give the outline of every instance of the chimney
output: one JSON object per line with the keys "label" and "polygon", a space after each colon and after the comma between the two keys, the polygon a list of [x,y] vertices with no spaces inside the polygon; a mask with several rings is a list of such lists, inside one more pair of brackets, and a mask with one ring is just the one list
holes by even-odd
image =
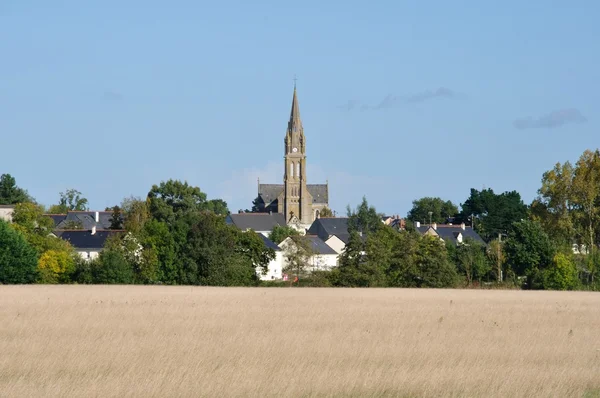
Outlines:
{"label": "chimney", "polygon": [[91,230],[91,235],[95,235],[96,233],[96,226],[93,226]]}
{"label": "chimney", "polygon": [[462,230],[465,230],[465,224],[463,221],[460,226]]}
{"label": "chimney", "polygon": [[415,227],[418,228],[420,228],[420,222],[418,221],[415,222]]}
{"label": "chimney", "polygon": [[432,226],[434,230],[437,230],[437,223],[433,223]]}
{"label": "chimney", "polygon": [[98,223],[99,221],[99,213],[97,210],[95,213],[95,222]]}

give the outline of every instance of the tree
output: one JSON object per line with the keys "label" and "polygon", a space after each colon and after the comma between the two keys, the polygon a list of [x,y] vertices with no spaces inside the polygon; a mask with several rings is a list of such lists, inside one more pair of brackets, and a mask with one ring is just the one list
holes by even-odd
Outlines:
{"label": "tree", "polygon": [[287,237],[298,236],[300,235],[299,231],[290,226],[284,226],[277,225],[273,229],[269,235],[269,239],[276,244],[279,244],[284,241]]}
{"label": "tree", "polygon": [[426,197],[413,201],[413,208],[408,212],[407,219],[413,222],[420,221],[418,222],[429,223],[431,219],[431,223],[445,223],[448,218],[454,216],[458,213],[458,208],[450,201],[445,201],[438,197]]}
{"label": "tree", "polygon": [[471,188],[470,196],[462,205],[462,210],[458,217],[460,221],[471,220],[476,230],[486,242],[498,236],[499,233],[508,233],[512,227],[513,223],[528,218],[528,208],[522,201],[519,193],[515,191],[507,192],[500,194],[495,194],[492,189],[488,189],[480,191]]}
{"label": "tree", "polygon": [[576,287],[578,279],[578,273],[574,262],[571,257],[562,253],[557,253],[554,257],[551,265],[544,273],[544,289],[561,290],[571,290]]}
{"label": "tree", "polygon": [[560,245],[569,247],[575,242],[575,227],[573,215],[574,198],[573,191],[573,182],[575,170],[568,161],[563,164],[557,163],[553,169],[544,173],[542,179],[542,186],[538,191],[538,197],[533,202],[531,208],[532,215],[535,220],[540,222],[551,238]]}
{"label": "tree", "polygon": [[238,246],[237,251],[254,265],[255,269],[265,276],[268,271],[268,264],[274,259],[276,255],[274,250],[267,247],[261,237],[256,233],[250,231],[248,232],[240,232],[238,235]]}
{"label": "tree", "polygon": [[98,261],[92,262],[91,275],[92,273],[93,283],[102,284],[132,284],[134,281],[134,271],[132,267],[120,252],[112,250],[103,250],[100,255]]}
{"label": "tree", "polygon": [[361,275],[361,269],[366,261],[365,252],[365,243],[363,239],[357,231],[351,231],[348,242],[339,258],[339,266],[331,271],[331,279],[334,285],[348,287],[359,286],[363,283],[364,279]]}
{"label": "tree", "polygon": [[215,214],[227,216],[230,213],[228,209],[227,203],[224,200],[220,199],[212,199],[207,202],[206,206],[206,210],[208,210],[214,212]]}
{"label": "tree", "polygon": [[301,236],[291,236],[291,242],[284,247],[286,265],[282,270],[288,274],[292,274],[299,278],[307,275],[308,271],[309,263],[311,257],[314,253],[311,247],[310,241],[304,236]]}
{"label": "tree", "polygon": [[535,287],[531,284],[539,277],[538,273],[550,265],[554,256],[555,250],[548,236],[538,222],[527,220],[515,222],[512,227],[505,244],[505,250],[507,261],[516,275],[528,277],[528,287]]}
{"label": "tree", "polygon": [[319,216],[322,217],[334,217],[334,215],[332,211],[327,207],[325,207],[320,211]]}
{"label": "tree", "polygon": [[503,272],[504,266],[506,259],[504,252],[504,248],[503,243],[500,239],[494,239],[489,243],[487,251],[487,255],[490,263],[493,267],[493,272],[495,275],[498,283],[502,282],[503,278]]}
{"label": "tree", "polygon": [[21,284],[34,283],[38,277],[37,268],[37,254],[35,250],[19,232],[9,226],[7,222],[0,220],[0,284]]}
{"label": "tree", "polygon": [[417,273],[412,275],[412,278],[417,287],[442,288],[455,287],[457,279],[456,267],[449,261],[445,246],[438,238],[428,236],[424,236],[419,239],[415,253],[415,260]]}
{"label": "tree", "polygon": [[123,220],[120,207],[116,205],[112,208],[112,215],[111,213],[110,223],[111,223],[109,228],[113,230],[119,230],[123,229]]}
{"label": "tree", "polygon": [[49,210],[49,214],[65,214],[69,211],[87,211],[88,200],[82,196],[82,193],[75,189],[68,189],[64,192],[60,192],[59,204],[51,206]]}
{"label": "tree", "polygon": [[2,174],[0,177],[0,205],[11,205],[20,203],[29,202],[33,201],[27,192],[27,191],[17,186],[15,178],[8,174]]}
{"label": "tree", "polygon": [[483,277],[487,275],[491,269],[485,254],[486,247],[470,238],[466,238],[457,248],[456,251],[457,265],[460,271],[464,273],[466,280],[469,285],[475,280],[481,281]]}
{"label": "tree", "polygon": [[43,207],[30,202],[31,203],[21,203],[16,205],[13,214],[13,227],[23,235],[30,245],[34,247],[40,255],[49,250],[69,252],[69,254],[73,254],[73,247],[67,242],[50,234],[54,228],[54,223],[52,219],[43,214]]}
{"label": "tree", "polygon": [[65,283],[70,282],[70,277],[75,271],[75,260],[72,254],[63,250],[48,250],[40,256],[38,263],[38,269],[40,277],[40,282],[48,284]]}
{"label": "tree", "polygon": [[142,231],[146,222],[150,219],[150,214],[147,201],[141,200],[140,198],[131,196],[132,197],[124,198],[121,204],[121,212],[124,218],[124,228],[128,231],[134,233],[138,233]]}
{"label": "tree", "polygon": [[354,231],[366,235],[377,231],[384,225],[381,221],[381,216],[377,213],[376,209],[368,204],[366,197],[363,197],[361,204],[357,206],[355,210],[351,210],[350,206],[347,207],[348,225],[348,231],[350,232]]}
{"label": "tree", "polygon": [[152,217],[160,221],[172,222],[177,215],[182,213],[206,210],[208,206],[206,198],[206,194],[201,191],[200,188],[191,186],[186,182],[182,182],[177,180],[169,180],[158,185],[153,185],[147,196],[149,211]]}

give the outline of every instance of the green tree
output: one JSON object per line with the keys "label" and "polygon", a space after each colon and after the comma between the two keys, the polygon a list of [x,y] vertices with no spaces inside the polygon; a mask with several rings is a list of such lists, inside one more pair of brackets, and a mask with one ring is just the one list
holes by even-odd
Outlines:
{"label": "green tree", "polygon": [[554,257],[551,265],[544,273],[544,289],[561,290],[572,290],[576,287],[578,280],[578,273],[573,259],[569,256],[562,253],[557,253]]}
{"label": "green tree", "polygon": [[11,205],[21,203],[29,202],[33,201],[27,192],[27,191],[17,186],[15,178],[8,174],[2,174],[0,177],[0,205]]}
{"label": "green tree", "polygon": [[297,276],[298,278],[305,277],[309,273],[310,259],[313,256],[314,252],[311,247],[310,241],[304,236],[290,236],[291,241],[284,248],[285,267],[283,268],[283,272]]}
{"label": "green tree", "polygon": [[334,215],[332,211],[327,207],[325,207],[320,211],[319,216],[322,217],[334,217]]}
{"label": "green tree", "polygon": [[505,250],[507,261],[516,275],[528,277],[528,287],[532,288],[538,277],[539,272],[545,269],[551,264],[555,253],[555,249],[552,244],[548,236],[538,222],[527,220],[515,222],[512,227],[505,244]]}
{"label": "green tree", "polygon": [[426,197],[413,201],[413,208],[408,212],[407,219],[413,222],[420,221],[418,222],[429,223],[431,219],[431,223],[445,223],[446,219],[455,215],[458,214],[458,208],[450,201],[445,201],[438,197]]}
{"label": "green tree", "polygon": [[365,285],[368,283],[362,274],[362,269],[366,261],[365,250],[365,241],[359,234],[357,231],[351,231],[348,242],[339,258],[339,266],[331,271],[330,277],[333,284],[337,286],[351,287]]}
{"label": "green tree", "polygon": [[91,265],[91,271],[93,283],[100,284],[130,284],[134,283],[134,271],[132,266],[120,252],[112,250],[103,250],[100,255],[98,261],[93,261]]}
{"label": "green tree", "polygon": [[504,273],[504,265],[506,261],[506,257],[504,251],[504,247],[503,242],[499,239],[494,239],[489,243],[487,251],[487,255],[489,262],[492,267],[492,271],[495,276],[498,283],[502,282]]}
{"label": "green tree", "polygon": [[112,209],[112,211],[110,221],[110,229],[115,230],[119,230],[123,229],[123,221],[121,209],[118,205],[115,205]]}
{"label": "green tree", "polygon": [[456,251],[457,264],[458,268],[465,276],[467,284],[472,284],[473,280],[478,280],[479,282],[492,270],[485,254],[486,250],[485,246],[470,238],[466,238],[462,243],[457,246]]}
{"label": "green tree", "polygon": [[43,214],[43,207],[39,205],[31,203],[21,203],[16,205],[13,214],[13,227],[23,234],[26,239],[36,250],[40,255],[49,250],[60,251],[65,251],[72,255],[73,251],[72,246],[67,242],[52,235],[51,234],[54,228],[54,223],[52,219]]}
{"label": "green tree", "polygon": [[253,265],[257,271],[264,275],[268,272],[268,264],[274,259],[276,255],[274,250],[267,247],[262,239],[257,233],[251,232],[238,232],[238,243],[237,252],[240,254]]}
{"label": "green tree", "polygon": [[34,283],[38,277],[37,268],[37,254],[35,250],[18,231],[12,228],[4,221],[0,219],[0,284],[21,284]]}
{"label": "green tree", "polygon": [[515,191],[507,192],[500,194],[495,194],[492,189],[488,189],[480,191],[471,188],[470,196],[462,205],[462,210],[458,218],[462,221],[471,220],[480,236],[487,242],[496,237],[500,234],[509,232],[514,222],[520,221],[528,218],[528,208],[522,201],[519,193]]}
{"label": "green tree", "polygon": [[220,199],[213,199],[208,201],[205,208],[210,211],[214,212],[215,214],[222,215],[227,215],[230,213],[228,209],[227,203],[224,200]]}
{"label": "green tree", "polygon": [[364,235],[377,232],[383,225],[380,214],[379,215],[374,207],[369,205],[366,197],[363,197],[361,204],[357,206],[355,210],[352,210],[349,205],[347,208],[348,224],[348,231],[350,232],[354,231]]}
{"label": "green tree", "polygon": [[128,231],[134,233],[140,233],[144,228],[145,224],[150,218],[150,214],[147,201],[142,200],[139,198],[131,196],[122,200],[121,209],[124,219],[124,228]]}
{"label": "green tree", "polygon": [[49,214],[65,214],[69,211],[84,211],[88,210],[87,206],[88,204],[88,200],[82,196],[82,193],[75,189],[68,189],[64,192],[60,192],[60,197],[58,205],[54,205],[49,208]]}
{"label": "green tree", "polygon": [[287,237],[298,236],[300,235],[299,231],[290,226],[284,226],[277,225],[273,229],[269,235],[269,239],[276,244],[279,244],[284,241]]}
{"label": "green tree", "polygon": [[429,236],[424,236],[419,239],[415,253],[416,273],[412,275],[412,279],[417,287],[441,288],[454,287],[457,281],[456,267],[449,260],[445,245],[437,238]]}
{"label": "green tree", "polygon": [[158,185],[153,185],[148,194],[148,206],[151,216],[160,221],[172,222],[176,216],[182,213],[206,210],[208,206],[207,203],[206,194],[201,191],[200,188],[191,186],[186,182],[182,182],[177,180],[169,180]]}

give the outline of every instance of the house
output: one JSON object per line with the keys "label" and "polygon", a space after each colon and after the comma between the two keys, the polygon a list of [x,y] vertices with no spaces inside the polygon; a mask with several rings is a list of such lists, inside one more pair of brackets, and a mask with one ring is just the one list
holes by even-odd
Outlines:
{"label": "house", "polygon": [[54,230],[54,235],[69,242],[80,256],[85,260],[89,260],[97,258],[104,247],[108,238],[113,235],[126,232],[122,230],[97,230],[95,226],[88,230],[79,229],[73,230]]}
{"label": "house", "polygon": [[277,280],[282,279],[282,271],[284,264],[284,253],[282,249],[276,244],[269,239],[262,233],[258,233],[258,236],[260,236],[265,244],[265,246],[274,250],[276,255],[274,259],[270,261],[266,275],[262,274],[262,270],[258,267],[256,269],[257,274],[261,280]]}
{"label": "house", "polygon": [[279,213],[239,213],[237,214],[229,214],[226,218],[226,223],[234,226],[243,231],[252,230],[267,237],[275,226],[285,226],[286,224],[283,214]]}
{"label": "house", "polygon": [[[338,265],[338,253],[328,245],[319,237],[315,235],[306,235],[304,238],[308,240],[309,246],[313,254],[309,257],[308,264],[309,271],[322,270],[330,270]],[[288,237],[279,245],[284,250],[284,269],[287,264],[287,260],[285,258],[285,252],[290,249],[291,245],[295,245],[295,244],[292,238]]]}
{"label": "house", "polygon": [[14,205],[0,205],[0,220],[3,220],[8,222],[12,222],[12,215],[14,211]]}
{"label": "house", "polygon": [[442,240],[454,243],[458,245],[464,242],[468,238],[472,239],[478,243],[485,244],[484,240],[475,232],[471,226],[465,226],[464,222],[459,225],[447,224],[441,224],[439,225],[435,223],[425,226],[421,226],[419,222],[415,222],[415,229],[422,235],[428,235],[438,237]]}
{"label": "house", "polygon": [[326,241],[334,235],[336,236],[346,244],[349,238],[348,225],[348,218],[338,217],[321,217],[313,222],[307,231],[307,235],[316,235],[324,241]]}

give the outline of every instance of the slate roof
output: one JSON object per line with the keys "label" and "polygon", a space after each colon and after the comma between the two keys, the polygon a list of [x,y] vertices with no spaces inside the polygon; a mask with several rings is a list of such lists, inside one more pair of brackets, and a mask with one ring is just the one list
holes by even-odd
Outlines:
{"label": "slate roof", "polygon": [[[258,194],[266,205],[271,203],[278,198],[278,197],[284,189],[284,184],[259,184],[259,190]],[[307,188],[313,198],[313,204],[328,204],[328,184],[307,184]]]}
{"label": "slate roof", "polygon": [[[470,238],[482,244],[485,244],[485,241],[474,231],[472,227],[467,227],[463,230],[460,225],[445,225],[437,225],[435,231],[438,235],[442,239],[451,241],[455,243],[457,242],[457,238],[459,233],[461,233],[463,237],[463,242],[465,238]],[[423,235],[431,226],[421,226],[415,229]]]}
{"label": "slate roof", "polygon": [[91,230],[95,225],[97,229],[109,229],[111,225],[112,211],[99,211],[99,222],[96,224],[95,217],[95,211],[69,211],[63,219],[60,219],[59,215],[49,215],[55,222],[55,228],[60,229],[65,229],[70,221],[80,223],[83,229]]}
{"label": "slate roof", "polygon": [[238,214],[231,214],[227,216],[226,221],[228,224],[232,224],[241,230],[245,230],[250,229],[256,231],[271,231],[276,225],[285,226],[286,224],[283,214],[279,213],[242,213]]}
{"label": "slate roof", "polygon": [[[326,240],[332,235],[335,235],[342,240],[344,240],[343,236],[349,236],[348,227],[348,218],[335,217],[322,217],[315,220],[308,230],[307,234],[319,236],[321,239]],[[348,237],[346,238],[346,244]]]}
{"label": "slate roof", "polygon": [[264,235],[259,233],[256,235],[259,235],[267,247],[272,249],[275,251],[281,251],[282,249],[276,244]]}
{"label": "slate roof", "polygon": [[313,235],[314,236],[306,235],[307,240],[310,242],[311,248],[315,254],[322,255],[336,255],[339,253],[335,252],[330,246],[328,246],[320,237]]}
{"label": "slate roof", "polygon": [[113,235],[124,232],[119,230],[97,230],[95,234],[88,230],[64,230],[62,231],[58,230],[54,232],[54,234],[64,240],[68,241],[75,249],[99,250],[103,248],[108,238]]}
{"label": "slate roof", "polygon": [[62,221],[66,219],[67,215],[65,214],[45,214],[45,215],[53,220],[54,224],[55,227],[61,223]]}

